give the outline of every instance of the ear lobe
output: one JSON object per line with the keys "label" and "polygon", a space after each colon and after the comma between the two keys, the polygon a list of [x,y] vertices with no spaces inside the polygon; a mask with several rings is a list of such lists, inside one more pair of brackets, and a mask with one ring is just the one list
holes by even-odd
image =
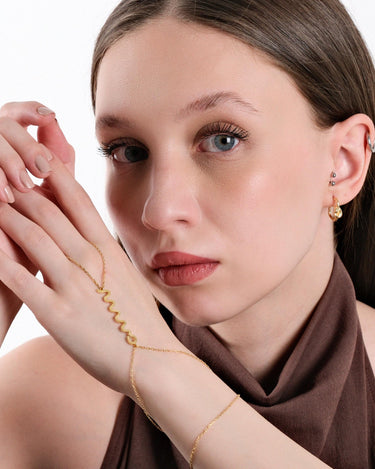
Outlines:
{"label": "ear lobe", "polygon": [[341,205],[350,202],[360,191],[364,183],[367,173],[372,153],[368,141],[368,136],[374,140],[375,130],[372,120],[366,114],[356,114],[346,120],[335,125],[333,129],[334,136],[333,141],[333,169],[337,174],[337,179],[335,179],[334,194],[339,200]]}

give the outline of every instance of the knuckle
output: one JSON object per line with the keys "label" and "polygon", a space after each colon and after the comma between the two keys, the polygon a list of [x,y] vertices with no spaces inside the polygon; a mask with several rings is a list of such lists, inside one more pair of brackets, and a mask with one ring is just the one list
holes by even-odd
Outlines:
{"label": "knuckle", "polygon": [[88,194],[84,191],[82,187],[77,185],[74,189],[74,200],[75,200],[78,207],[84,212],[81,213],[87,213],[84,211],[91,209],[92,205],[93,205],[91,200]]}
{"label": "knuckle", "polygon": [[12,112],[14,108],[17,104],[16,102],[8,102],[6,103],[0,107],[0,115],[1,117],[11,115]]}
{"label": "knuckle", "polygon": [[2,131],[6,131],[10,126],[13,121],[12,119],[11,119],[7,116],[0,115],[0,130]]}
{"label": "knuckle", "polygon": [[22,289],[28,284],[29,280],[29,275],[27,271],[25,269],[21,268],[17,268],[13,270],[13,271],[10,275],[10,280],[13,286],[15,287],[16,291],[20,291]]}
{"label": "knuckle", "polygon": [[56,205],[46,200],[41,200],[40,204],[36,206],[36,208],[38,215],[38,219],[41,220],[53,220],[57,219],[57,217],[61,215],[61,211],[60,210]]}
{"label": "knuckle", "polygon": [[39,247],[37,246],[45,245],[48,239],[48,235],[38,226],[34,224],[30,224],[25,228],[24,233],[26,242],[34,247]]}

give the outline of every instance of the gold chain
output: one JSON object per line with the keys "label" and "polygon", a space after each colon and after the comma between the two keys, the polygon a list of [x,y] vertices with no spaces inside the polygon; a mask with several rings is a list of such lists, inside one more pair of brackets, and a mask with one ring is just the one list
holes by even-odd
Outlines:
{"label": "gold chain", "polygon": [[72,258],[70,256],[66,255],[67,259],[82,270],[89,278],[95,285],[98,289],[103,289],[105,285],[106,264],[104,256],[101,250],[95,244],[90,242],[90,243],[97,251],[100,255],[102,262],[102,266],[103,264],[102,270],[101,283],[97,282],[93,276],[86,270],[86,268]]}
{"label": "gold chain", "polygon": [[[168,353],[175,353],[187,356],[196,360],[208,367],[206,363],[191,353],[180,350],[175,350],[138,345],[136,336],[130,330],[126,328],[126,321],[122,320],[120,316],[120,312],[114,308],[115,302],[110,299],[111,291],[105,288],[106,262],[103,252],[94,243],[90,243],[99,253],[102,260],[102,274],[100,283],[95,279],[85,267],[66,254],[68,260],[82,270],[91,281],[95,284],[97,293],[102,295],[102,300],[108,304],[107,310],[114,315],[113,320],[119,324],[119,330],[125,334],[125,340],[132,348],[130,364],[130,380],[133,391],[138,404],[141,408],[146,416],[155,427],[161,431],[163,430],[148,412],[144,401],[138,390],[136,382],[134,365],[136,348],[148,351]],[[234,399],[211,421],[205,427],[195,440],[191,451],[189,463],[191,469],[193,469],[193,465],[195,456],[198,446],[200,440],[204,435],[223,415],[234,403],[240,396],[236,395]]]}
{"label": "gold chain", "polygon": [[135,353],[137,348],[149,351],[169,353],[175,353],[185,355],[198,361],[207,366],[207,364],[191,353],[180,350],[174,350],[138,345],[136,336],[128,329],[126,327],[126,321],[122,320],[120,316],[120,312],[114,308],[115,302],[110,299],[111,291],[105,288],[106,261],[103,252],[95,244],[90,242],[100,255],[103,267],[102,270],[101,283],[98,282],[89,272],[85,267],[71,257],[67,255],[66,256],[68,260],[82,270],[86,275],[95,285],[97,287],[96,292],[102,295],[102,300],[106,303],[108,303],[107,310],[114,315],[113,320],[119,324],[119,330],[124,333],[126,342],[132,347],[132,351],[130,365],[130,377],[131,385],[139,406],[141,407],[147,417],[155,427],[162,431],[160,427],[147,411],[144,401],[139,392],[136,384],[134,367]]}
{"label": "gold chain", "polygon": [[134,346],[133,345],[132,350],[130,366],[130,377],[132,388],[137,400],[138,405],[140,406],[146,416],[151,422],[158,430],[162,431],[161,427],[158,424],[152,417],[149,413],[147,409],[143,399],[140,394],[137,388],[135,377],[134,365],[135,353],[136,349],[140,347]]}
{"label": "gold chain", "polygon": [[193,447],[190,454],[189,465],[190,469],[193,469],[193,465],[195,456],[198,446],[200,440],[204,435],[228,410],[235,402],[239,397],[240,399],[240,395],[236,395],[232,401],[212,420],[208,423],[194,441]]}

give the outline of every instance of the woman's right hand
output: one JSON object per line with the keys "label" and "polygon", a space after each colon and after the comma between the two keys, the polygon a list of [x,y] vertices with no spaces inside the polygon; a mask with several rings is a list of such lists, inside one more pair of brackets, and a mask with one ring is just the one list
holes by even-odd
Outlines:
{"label": "woman's right hand", "polygon": [[[55,113],[40,103],[36,102],[18,102],[6,104],[0,108],[0,202],[12,203],[14,199],[12,187],[24,193],[33,190],[37,190],[49,198],[48,180],[42,182],[41,187],[35,186],[28,173],[43,180],[49,173],[49,160],[56,155],[69,168],[70,172],[74,173],[74,151],[72,146],[68,143],[55,118]],[[4,285],[0,283],[0,345],[22,302]],[[30,262],[19,247],[14,244],[4,232],[0,229],[0,249],[13,259],[25,266],[31,273],[36,274],[37,270]],[[37,126],[37,139],[33,138],[27,130],[29,126]]]}

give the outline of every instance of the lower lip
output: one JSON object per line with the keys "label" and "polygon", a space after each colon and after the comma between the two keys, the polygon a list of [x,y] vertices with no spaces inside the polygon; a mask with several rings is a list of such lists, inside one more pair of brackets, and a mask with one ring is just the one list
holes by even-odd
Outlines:
{"label": "lower lip", "polygon": [[164,283],[169,286],[178,286],[191,285],[204,279],[211,275],[215,271],[218,266],[218,262],[213,262],[211,263],[204,263],[181,265],[159,268],[157,272],[159,276]]}

